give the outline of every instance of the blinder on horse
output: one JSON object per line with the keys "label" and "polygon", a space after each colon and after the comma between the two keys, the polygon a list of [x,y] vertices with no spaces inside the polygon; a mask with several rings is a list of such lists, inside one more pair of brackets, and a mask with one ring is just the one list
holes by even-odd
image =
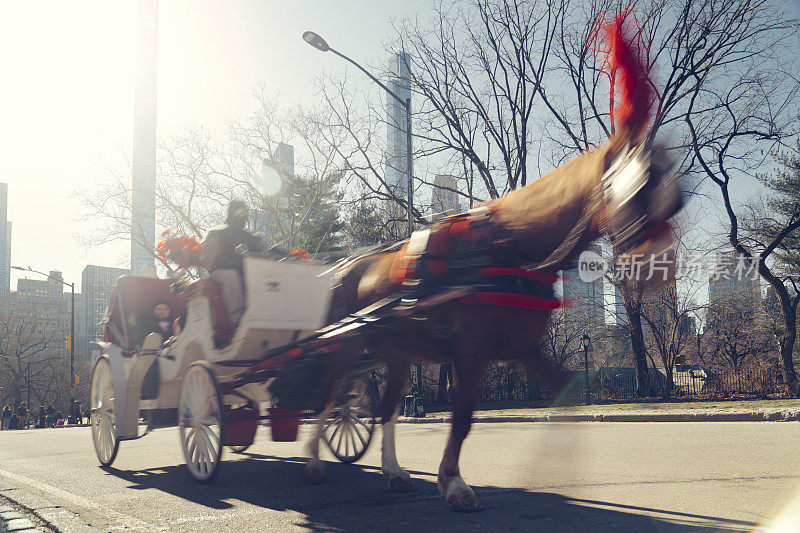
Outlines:
{"label": "blinder on horse", "polygon": [[615,253],[619,256],[641,256],[642,263],[647,264],[652,258],[668,252],[672,248],[673,240],[669,234],[671,229],[667,220],[679,211],[683,202],[677,178],[670,173],[672,162],[661,145],[650,146],[645,143],[622,151],[613,161],[601,179],[602,199],[608,216],[607,227]]}

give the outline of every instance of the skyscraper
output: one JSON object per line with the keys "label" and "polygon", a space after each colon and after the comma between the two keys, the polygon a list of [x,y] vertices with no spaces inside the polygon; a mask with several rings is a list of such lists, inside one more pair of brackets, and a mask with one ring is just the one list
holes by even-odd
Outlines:
{"label": "skyscraper", "polygon": [[155,218],[156,128],[156,117],[157,31],[157,0],[141,0],[139,8],[139,30],[134,122],[132,195],[131,246],[131,271],[137,275],[141,274],[144,266],[154,266],[155,232]]}
{"label": "skyscraper", "polygon": [[295,172],[294,146],[290,144],[279,142],[276,149],[275,156],[275,162],[283,179],[294,176]]}
{"label": "skyscraper", "polygon": [[457,191],[457,181],[455,176],[449,175],[436,175],[434,179],[434,184],[432,194],[432,212],[434,219],[439,219],[451,215],[459,213],[460,211],[459,197]]}
{"label": "skyscraper", "polygon": [[[408,146],[407,135],[407,119],[406,108],[391,95],[387,93],[387,141],[385,177],[387,183],[396,198],[405,198],[408,192],[407,181],[408,170],[407,159],[407,150]],[[404,101],[411,97],[410,82],[410,56],[403,52],[396,52],[390,57],[389,68],[390,77],[387,84],[388,88]],[[405,214],[398,205],[393,204],[391,214],[392,218],[404,220]]]}
{"label": "skyscraper", "polygon": [[[271,238],[281,235],[280,225],[287,227],[291,225],[291,218],[287,211],[289,203],[286,180],[294,176],[295,172],[294,146],[290,144],[279,142],[276,147],[273,158],[269,160],[262,160],[262,180],[266,180],[270,175],[274,180],[275,172],[277,172],[280,182],[267,184],[256,184],[264,206],[255,206],[251,211],[250,215],[253,231]],[[269,211],[275,211],[271,216]]]}
{"label": "skyscraper", "polygon": [[[65,339],[71,332],[72,305],[70,292],[68,287],[66,293],[61,271],[50,271],[49,275],[54,279],[34,279],[22,278],[17,280],[17,290],[10,297],[17,312],[34,320],[41,332],[50,336],[46,349],[55,353],[65,350]],[[81,330],[82,320],[82,300],[80,294],[75,294],[75,330],[77,339]]]}
{"label": "skyscraper", "polygon": [[741,296],[747,299],[751,298],[755,306],[761,299],[761,289],[760,278],[757,271],[757,265],[751,263],[743,256],[738,255],[733,251],[717,253],[712,273],[709,279],[709,302],[716,302],[734,296]]}
{"label": "skyscraper", "polygon": [[[586,330],[590,332],[605,324],[603,277],[590,282],[584,281],[580,278],[577,261],[562,272],[562,297],[569,305],[565,312],[565,317],[569,320],[576,320],[585,324]],[[596,243],[589,247],[589,251],[600,255],[601,249]]]}
{"label": "skyscraper", "polygon": [[121,276],[131,273],[124,269],[91,265],[87,265],[82,272],[83,318],[82,323],[84,328],[81,335],[76,333],[79,342],[76,346],[76,357],[92,358],[89,343],[98,338],[99,324],[105,315],[109,302],[112,290],[117,280]]}
{"label": "skyscraper", "polygon": [[8,185],[5,183],[0,183],[0,296],[4,296],[8,294],[10,290],[11,243],[11,224],[7,219],[8,191]]}

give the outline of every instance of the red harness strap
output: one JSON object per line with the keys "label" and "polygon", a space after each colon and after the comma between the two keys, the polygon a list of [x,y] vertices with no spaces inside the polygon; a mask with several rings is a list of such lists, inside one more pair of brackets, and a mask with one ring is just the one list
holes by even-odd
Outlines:
{"label": "red harness strap", "polygon": [[524,294],[496,292],[477,292],[461,298],[458,302],[468,304],[481,304],[485,305],[531,309],[554,310],[559,308],[561,304],[558,299],[551,299],[532,296]]}

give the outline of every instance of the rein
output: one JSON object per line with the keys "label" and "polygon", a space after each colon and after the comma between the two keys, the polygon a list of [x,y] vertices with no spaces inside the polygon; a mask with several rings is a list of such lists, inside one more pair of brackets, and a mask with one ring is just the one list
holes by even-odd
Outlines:
{"label": "rein", "polygon": [[589,228],[592,219],[599,209],[601,205],[601,188],[599,185],[595,187],[589,200],[583,208],[580,216],[578,220],[561,243],[545,259],[538,263],[528,266],[528,268],[535,270],[544,270],[551,269],[557,265],[563,263],[571,254],[585,233]]}

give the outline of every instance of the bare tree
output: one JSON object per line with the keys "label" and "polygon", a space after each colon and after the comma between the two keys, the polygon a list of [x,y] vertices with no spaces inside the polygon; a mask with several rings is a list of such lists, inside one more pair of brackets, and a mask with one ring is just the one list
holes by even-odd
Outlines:
{"label": "bare tree", "polygon": [[67,359],[63,353],[57,353],[54,348],[59,345],[61,337],[57,328],[48,327],[32,312],[19,311],[11,305],[3,305],[4,309],[0,313],[0,400],[3,404],[11,402],[15,404],[26,400],[29,390],[33,400],[41,402],[48,398],[52,400],[60,399],[63,385],[68,383],[69,372]]}
{"label": "bare tree", "polygon": [[702,357],[711,365],[720,364],[725,367],[738,372],[749,364],[754,363],[774,350],[774,343],[766,314],[761,307],[760,293],[757,300],[751,292],[735,292],[710,303],[706,317],[706,329],[702,338]]}

